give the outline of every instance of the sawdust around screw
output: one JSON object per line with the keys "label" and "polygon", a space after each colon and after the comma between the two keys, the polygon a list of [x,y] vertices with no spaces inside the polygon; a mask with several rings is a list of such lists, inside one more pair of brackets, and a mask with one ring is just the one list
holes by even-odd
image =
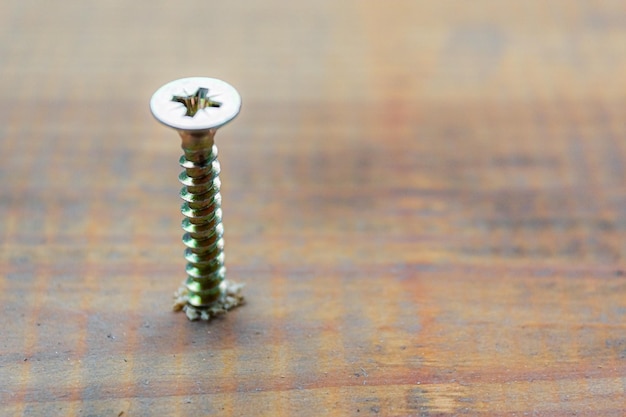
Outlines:
{"label": "sawdust around screw", "polygon": [[244,285],[227,280],[224,280],[222,284],[224,289],[219,299],[209,306],[201,309],[187,304],[188,298],[188,290],[183,282],[174,295],[175,301],[173,307],[173,311],[184,311],[189,320],[193,321],[199,319],[209,321],[213,318],[223,315],[228,311],[243,304],[245,300],[241,292]]}

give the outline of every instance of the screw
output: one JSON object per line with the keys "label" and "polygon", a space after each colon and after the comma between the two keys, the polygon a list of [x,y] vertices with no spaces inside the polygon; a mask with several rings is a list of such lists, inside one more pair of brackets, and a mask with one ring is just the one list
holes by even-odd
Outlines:
{"label": "screw", "polygon": [[190,320],[202,319],[208,320],[243,303],[241,285],[225,279],[223,230],[219,173],[220,169],[214,137],[217,129],[232,120],[239,113],[241,105],[240,95],[232,86],[221,80],[202,77],[192,77],[173,81],[158,89],[151,98],[150,105],[152,113],[158,121],[177,130],[182,140],[183,154],[180,159],[180,165],[185,169],[178,177],[183,186],[179,195],[184,201],[180,209],[185,218],[182,223],[185,252],[187,278],[177,292],[174,307],[176,311],[184,310]]}

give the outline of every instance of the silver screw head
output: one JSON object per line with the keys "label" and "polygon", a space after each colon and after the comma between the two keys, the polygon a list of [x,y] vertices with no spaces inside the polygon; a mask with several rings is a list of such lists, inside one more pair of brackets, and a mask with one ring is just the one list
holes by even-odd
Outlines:
{"label": "silver screw head", "polygon": [[241,98],[236,89],[229,84],[219,79],[203,77],[190,77],[176,80],[164,85],[155,92],[150,101],[151,112],[158,121],[177,130],[194,131],[216,129],[224,125],[237,116],[241,107]]}

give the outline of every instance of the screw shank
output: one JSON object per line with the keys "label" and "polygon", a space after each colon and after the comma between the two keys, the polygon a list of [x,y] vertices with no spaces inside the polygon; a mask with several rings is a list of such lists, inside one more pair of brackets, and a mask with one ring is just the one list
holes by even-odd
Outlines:
{"label": "screw shank", "polygon": [[182,142],[181,146],[184,151],[186,159],[192,162],[203,162],[211,151],[214,144],[214,137],[217,129],[206,129],[208,130],[190,131],[178,130]]}
{"label": "screw shank", "polygon": [[187,248],[185,252],[187,277],[186,286],[189,292],[188,303],[196,307],[208,307],[221,296],[220,286],[225,279],[223,231],[219,174],[220,168],[217,158],[217,148],[214,143],[215,128],[201,131],[178,131],[181,137],[184,154],[179,162],[184,169],[179,178],[183,186],[180,195],[184,202],[180,210],[185,217],[182,226],[185,231],[183,242]]}

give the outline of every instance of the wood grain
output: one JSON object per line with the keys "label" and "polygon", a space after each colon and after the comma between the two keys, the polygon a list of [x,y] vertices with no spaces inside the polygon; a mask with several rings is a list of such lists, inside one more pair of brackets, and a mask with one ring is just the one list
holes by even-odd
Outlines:
{"label": "wood grain", "polygon": [[[13,416],[369,416],[620,416],[626,414],[626,182],[626,4],[616,1],[446,1],[188,2],[64,2],[63,6],[8,0],[0,8],[0,372],[0,415]],[[247,305],[212,323],[192,323],[169,310],[173,292],[184,277],[177,182],[179,137],[151,119],[148,98],[162,83],[191,74],[223,78],[240,90],[245,104],[241,115],[215,137],[220,153],[228,277],[246,283]]]}

